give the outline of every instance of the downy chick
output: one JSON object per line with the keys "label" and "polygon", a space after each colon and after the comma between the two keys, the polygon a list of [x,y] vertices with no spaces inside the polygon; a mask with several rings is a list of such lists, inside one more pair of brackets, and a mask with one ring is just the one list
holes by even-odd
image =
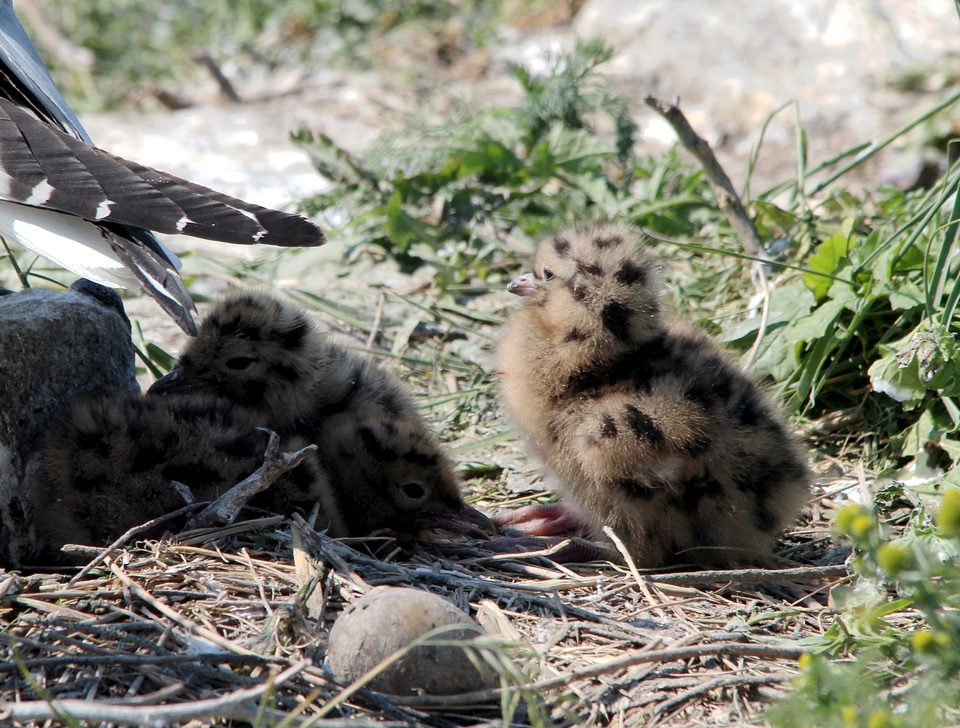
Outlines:
{"label": "downy chick", "polygon": [[568,510],[598,538],[606,525],[622,540],[639,567],[681,563],[716,564],[763,559],[779,532],[795,518],[807,498],[810,476],[803,452],[761,389],[723,356],[704,332],[663,319],[657,270],[634,231],[616,225],[569,229],[543,242],[537,250],[533,273],[513,279],[508,290],[526,299],[511,315],[498,349],[504,405],[531,452],[547,466],[565,505],[552,509],[537,506],[504,514],[499,520],[519,527],[529,517],[528,533],[549,533],[551,522],[569,524]]}
{"label": "downy chick", "polygon": [[486,518],[463,503],[452,465],[401,383],[372,359],[345,348],[320,332],[304,311],[267,293],[246,291],[227,295],[203,321],[198,336],[190,341],[171,372],[152,385],[147,397],[173,401],[190,396],[212,397],[226,404],[236,421],[278,432],[281,438],[295,436],[318,445],[321,465],[329,473],[350,535],[363,535],[378,528],[413,529],[429,520],[436,526],[450,520],[486,527]]}
{"label": "downy chick", "polygon": [[[39,473],[31,481],[29,496],[32,508],[35,550],[40,561],[64,561],[58,550],[65,542],[104,546],[135,526],[183,507],[187,501],[171,484],[174,480],[187,486],[197,501],[212,501],[261,467],[270,433],[234,423],[229,410],[210,398],[185,398],[175,403],[131,393],[118,393],[112,396],[75,401],[67,418],[54,428],[42,444]],[[253,504],[284,514],[298,508],[308,513],[315,502],[321,503],[319,526],[340,537],[349,533],[337,499],[316,456],[312,455],[252,500]],[[310,444],[295,435],[280,442],[283,451],[297,450]],[[154,537],[176,526],[167,521],[142,537]]]}
{"label": "downy chick", "polygon": [[[303,310],[268,293],[248,290],[230,293],[204,318],[197,337],[190,340],[171,371],[152,385],[147,396],[179,396],[192,393],[219,398],[229,404],[237,421],[270,428],[281,435],[295,431],[309,437],[326,427],[331,418],[341,415],[351,418],[393,416],[423,423],[413,402],[401,384],[373,360],[341,346],[322,333]],[[424,426],[424,437],[432,437]]]}

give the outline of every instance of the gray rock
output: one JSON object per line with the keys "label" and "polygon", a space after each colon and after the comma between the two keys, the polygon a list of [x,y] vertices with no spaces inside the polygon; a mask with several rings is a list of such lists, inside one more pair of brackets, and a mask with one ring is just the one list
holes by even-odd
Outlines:
{"label": "gray rock", "polygon": [[118,296],[113,291],[82,281],[65,293],[34,289],[0,295],[0,566],[18,565],[24,555],[31,515],[22,498],[25,472],[44,434],[57,419],[65,414],[70,402],[76,397],[122,390],[139,390],[134,370],[135,354],[130,335],[130,328]]}

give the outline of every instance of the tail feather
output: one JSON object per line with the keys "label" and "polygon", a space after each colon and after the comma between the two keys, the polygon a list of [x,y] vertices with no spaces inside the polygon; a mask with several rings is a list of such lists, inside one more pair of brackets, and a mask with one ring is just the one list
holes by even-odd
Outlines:
{"label": "tail feather", "polygon": [[245,244],[262,243],[286,246],[314,246],[326,242],[322,231],[303,217],[262,207],[105,152],[39,120],[29,112],[4,99],[0,99],[0,196],[11,201],[57,210],[95,222],[118,223],[169,234],[182,234],[216,241]]}

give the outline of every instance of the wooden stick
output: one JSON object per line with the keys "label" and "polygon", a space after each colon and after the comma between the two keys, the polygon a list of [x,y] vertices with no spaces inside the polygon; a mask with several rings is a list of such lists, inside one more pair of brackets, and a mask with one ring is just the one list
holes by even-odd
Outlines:
{"label": "wooden stick", "polygon": [[58,720],[68,716],[82,722],[136,725],[160,725],[219,717],[235,717],[241,720],[249,720],[255,713],[246,704],[259,698],[266,693],[287,682],[305,669],[309,663],[299,662],[258,686],[235,691],[218,698],[166,705],[133,706],[78,699],[0,703],[0,721],[33,721]]}
{"label": "wooden stick", "polygon": [[749,255],[762,258],[767,255],[759,234],[755,228],[729,178],[720,165],[707,142],[696,133],[679,108],[678,103],[669,103],[662,101],[651,95],[645,98],[645,103],[662,115],[675,131],[683,147],[693,154],[700,163],[710,181],[720,209],[724,212],[737,234],[744,249]]}
{"label": "wooden stick", "polygon": [[229,524],[234,520],[239,512],[253,496],[267,489],[281,476],[298,465],[311,453],[317,450],[317,445],[310,445],[298,451],[289,453],[281,453],[279,449],[279,437],[273,431],[263,430],[269,432],[270,438],[265,452],[263,465],[245,479],[224,493],[187,524],[187,528],[191,529]]}

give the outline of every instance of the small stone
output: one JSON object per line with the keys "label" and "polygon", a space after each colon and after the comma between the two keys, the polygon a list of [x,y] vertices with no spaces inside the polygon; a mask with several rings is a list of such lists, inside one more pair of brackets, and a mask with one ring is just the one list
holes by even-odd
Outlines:
{"label": "small stone", "polygon": [[327,657],[329,665],[337,679],[351,683],[394,653],[428,632],[442,626],[458,626],[430,641],[444,641],[442,645],[419,645],[370,680],[366,686],[379,692],[397,695],[450,695],[486,689],[497,685],[497,675],[492,668],[478,669],[461,646],[448,643],[467,641],[484,634],[480,626],[452,603],[431,593],[415,589],[383,586],[375,588],[344,611],[331,629]]}

